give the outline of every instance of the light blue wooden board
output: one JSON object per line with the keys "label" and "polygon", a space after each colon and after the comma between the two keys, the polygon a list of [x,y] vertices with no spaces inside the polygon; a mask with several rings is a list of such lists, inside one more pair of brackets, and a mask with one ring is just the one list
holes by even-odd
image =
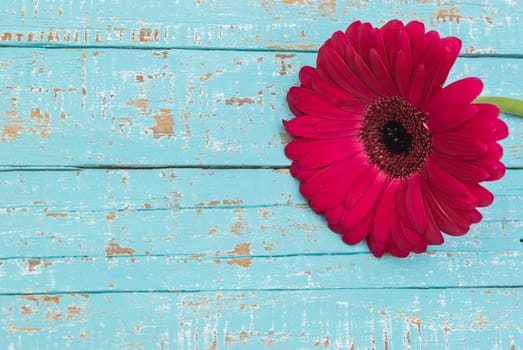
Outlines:
{"label": "light blue wooden board", "polygon": [[[240,170],[157,169],[153,170],[110,170],[0,172],[0,185],[4,191],[0,203],[0,258],[20,257],[103,256],[111,242],[130,248],[137,254],[203,256],[225,255],[239,244],[249,244],[249,255],[256,256],[369,252],[365,244],[349,247],[342,243],[337,235],[328,230],[323,218],[313,213],[299,193],[297,182],[284,170]],[[520,170],[509,170],[501,181],[486,184],[497,195],[494,204],[481,210],[484,216],[483,222],[473,227],[467,237],[449,238],[444,246],[432,247],[431,251],[522,251],[521,201],[523,197]],[[254,183],[257,191],[251,190]]]}
{"label": "light blue wooden board", "polygon": [[437,252],[400,259],[388,256],[378,260],[370,254],[325,254],[254,257],[240,254],[236,255],[195,258],[184,256],[139,256],[127,257],[123,255],[108,257],[69,257],[0,260],[0,277],[3,283],[0,287],[0,294],[69,293],[97,292],[182,291],[257,290],[349,289],[398,288],[505,287],[521,286],[523,267],[519,251],[501,252]]}
{"label": "light blue wooden board", "polygon": [[[168,51],[144,50],[46,50],[26,49],[5,49],[0,60],[0,75],[6,78],[0,88],[0,142],[3,152],[0,164],[5,166],[110,165],[227,165],[286,166],[290,163],[283,153],[283,147],[289,139],[280,121],[291,117],[285,99],[288,89],[297,83],[299,67],[314,63],[315,53],[270,53],[229,51],[225,52],[173,50]],[[510,58],[460,58],[448,81],[452,81],[468,76],[480,76],[485,82],[485,94],[522,98],[523,66],[521,60]],[[510,166],[521,167],[523,157],[522,120],[511,116],[504,116],[513,133],[503,143],[506,147],[505,163]]]}
{"label": "light blue wooden board", "polygon": [[352,349],[518,349],[523,339],[521,324],[523,317],[520,289],[493,289],[405,290],[351,290],[281,291],[268,292],[260,291],[201,293],[163,293],[8,296],[0,296],[0,336],[6,349],[149,349],[311,349],[315,348]]}
{"label": "light blue wooden board", "polygon": [[10,0],[0,3],[0,37],[4,45],[98,46],[139,47],[233,48],[256,49],[315,50],[336,30],[345,29],[350,22],[358,19],[380,25],[391,18],[398,18],[406,21],[416,19],[425,22],[429,28],[438,30],[444,35],[458,35],[464,42],[464,50],[469,53],[522,54],[518,33],[523,32],[522,23],[523,4],[516,1],[484,0],[480,2],[450,1],[395,1],[379,0],[375,1],[355,0],[347,1],[325,0],[251,0],[240,3],[228,1],[189,0],[129,1],[115,0],[102,2],[53,0],[43,1]]}
{"label": "light blue wooden board", "polygon": [[[353,246],[342,244],[340,237],[329,231],[323,218],[313,214],[308,209],[278,206],[276,207],[227,209],[223,208],[193,209],[184,209],[174,212],[170,210],[127,210],[120,212],[63,212],[57,216],[52,213],[43,213],[37,210],[15,211],[0,216],[3,225],[0,229],[0,259],[41,257],[84,256],[103,257],[114,242],[138,255],[148,254],[153,255],[175,254],[185,256],[225,256],[239,246],[249,246],[249,255],[261,256],[300,254],[370,253],[364,243]],[[429,251],[459,252],[466,251],[501,252],[514,249],[521,252],[523,245],[520,241],[523,237],[521,220],[507,218],[506,211],[522,199],[517,199],[506,205],[498,203],[490,210],[483,210],[485,217],[484,222],[473,226],[467,236],[457,238],[446,236],[444,245],[429,247]]]}

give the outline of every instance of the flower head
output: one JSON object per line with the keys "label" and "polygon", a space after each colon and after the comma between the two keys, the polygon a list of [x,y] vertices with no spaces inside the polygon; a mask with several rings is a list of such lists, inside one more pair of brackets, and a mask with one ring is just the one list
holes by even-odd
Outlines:
{"label": "flower head", "polygon": [[293,160],[290,173],[301,182],[300,190],[314,211],[324,214],[331,230],[341,234],[344,242],[354,244],[366,239],[371,252],[379,258],[386,252],[399,257],[426,251],[428,245],[443,244],[442,232],[454,236],[464,235],[473,223],[479,222],[482,217],[477,208],[492,204],[493,196],[479,182],[496,180],[504,176],[505,168],[501,162],[502,148],[496,141],[507,137],[508,129],[499,116],[499,108],[490,104],[472,103],[484,87],[478,78],[466,78],[442,87],[461,48],[461,41],[454,37],[441,38],[435,30],[426,32],[423,23],[415,21],[405,24],[395,19],[376,29],[369,23],[353,22],[345,32],[337,32],[319,49],[316,68],[305,66],[300,71],[300,86],[291,88],[287,97],[290,109],[296,117],[284,123],[287,132],[296,138],[285,147],[286,155]]}

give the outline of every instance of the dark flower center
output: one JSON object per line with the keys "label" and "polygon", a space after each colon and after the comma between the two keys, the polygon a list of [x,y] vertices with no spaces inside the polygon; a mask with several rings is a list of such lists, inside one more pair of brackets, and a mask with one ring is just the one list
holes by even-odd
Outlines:
{"label": "dark flower center", "polygon": [[400,97],[394,97],[388,98],[380,97],[368,105],[364,117],[364,123],[359,136],[363,143],[370,162],[382,170],[389,176],[395,178],[402,178],[407,177],[421,168],[432,149],[431,136],[427,126],[427,115]]}
{"label": "dark flower center", "polygon": [[411,150],[412,142],[412,137],[403,126],[400,121],[396,120],[389,120],[382,128],[382,141],[388,151],[394,154],[400,154],[407,153]]}

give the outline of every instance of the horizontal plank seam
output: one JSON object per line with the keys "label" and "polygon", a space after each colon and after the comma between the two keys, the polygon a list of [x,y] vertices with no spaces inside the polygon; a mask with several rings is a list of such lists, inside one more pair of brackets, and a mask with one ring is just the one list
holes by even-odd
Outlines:
{"label": "horizontal plank seam", "polygon": [[24,257],[20,256],[6,257],[0,257],[0,261],[35,259],[47,260],[60,259],[89,259],[93,258],[106,259],[123,259],[150,257],[157,258],[163,258],[168,257],[174,260],[212,261],[217,259],[222,260],[234,260],[240,258],[267,259],[276,258],[310,257],[319,256],[341,256],[364,255],[369,255],[369,252],[362,251],[360,252],[326,253],[305,253],[285,254],[263,255],[247,255],[215,256],[203,256],[196,258],[193,257],[199,253],[183,254],[132,254],[110,255],[94,255],[48,256],[38,256]]}
{"label": "horizontal plank seam", "polygon": [[30,165],[26,166],[20,165],[0,165],[0,172],[41,172],[64,171],[99,170],[153,170],[176,169],[225,170],[288,170],[290,165],[169,165],[163,164],[165,165]]}
{"label": "horizontal plank seam", "polygon": [[6,297],[50,295],[61,295],[84,294],[94,295],[117,294],[177,294],[216,293],[225,293],[232,292],[236,293],[243,292],[269,293],[274,292],[280,293],[285,292],[316,292],[321,291],[325,292],[334,291],[351,291],[355,290],[368,291],[373,291],[378,290],[385,291],[408,290],[424,291],[435,290],[483,290],[487,289],[491,290],[498,289],[506,290],[523,289],[522,285],[476,285],[472,286],[434,286],[426,287],[414,286],[363,288],[331,287],[293,288],[277,288],[257,289],[253,288],[223,289],[168,289],[148,290],[144,289],[128,290],[78,290],[64,291],[5,293],[0,292],[0,297]]}
{"label": "horizontal plank seam", "polygon": [[[297,49],[265,48],[249,48],[227,47],[193,46],[176,45],[154,46],[111,45],[75,45],[53,44],[37,44],[23,43],[14,45],[12,44],[0,43],[0,48],[21,48],[44,49],[69,49],[102,50],[106,49],[123,50],[147,50],[151,51],[160,50],[173,50],[196,51],[222,51],[241,52],[280,53],[317,53],[318,49]],[[467,58],[517,58],[523,58],[523,53],[464,53],[458,57]]]}
{"label": "horizontal plank seam", "polygon": [[[208,255],[195,258],[200,253],[194,253],[178,254],[174,253],[170,254],[131,254],[109,255],[99,254],[101,255],[75,255],[67,256],[63,255],[53,256],[26,256],[0,257],[0,261],[9,261],[33,259],[38,260],[77,259],[102,259],[123,260],[137,258],[169,258],[173,260],[211,261],[218,260],[233,260],[241,258],[258,259],[281,259],[301,257],[353,256],[358,255],[371,255],[369,251],[356,251],[354,252],[320,253],[302,253],[286,254],[230,255]],[[479,253],[492,253],[492,250],[475,250],[446,251],[448,250],[431,251],[426,253],[427,256],[431,256],[451,254],[454,255]],[[520,251],[516,249],[508,251],[506,250],[495,252],[498,254],[514,255],[519,253]]]}
{"label": "horizontal plank seam", "polygon": [[[47,172],[95,170],[128,170],[132,171],[149,170],[162,170],[166,169],[170,170],[183,169],[208,170],[289,170],[289,165],[47,165],[29,165],[25,166],[17,165],[0,165],[0,173],[5,172]],[[523,166],[507,166],[506,169],[517,171],[523,170]]]}
{"label": "horizontal plank seam", "polygon": [[[132,209],[112,208],[93,210],[71,209],[57,209],[61,213],[72,213],[70,214],[79,213],[120,213],[139,212],[170,211],[174,211],[178,212],[182,210],[211,210],[215,209],[220,210],[245,209],[272,208],[290,208],[294,207],[303,208],[309,205],[304,202],[295,202],[291,203],[272,203],[249,205],[212,205],[178,206],[155,208],[136,208]],[[35,205],[27,206],[8,206],[0,207],[0,210],[8,210],[24,208],[25,209],[34,209],[47,208],[49,213],[54,213],[53,205],[46,205],[48,204],[39,206]],[[503,220],[498,221],[507,223],[516,220]]]}

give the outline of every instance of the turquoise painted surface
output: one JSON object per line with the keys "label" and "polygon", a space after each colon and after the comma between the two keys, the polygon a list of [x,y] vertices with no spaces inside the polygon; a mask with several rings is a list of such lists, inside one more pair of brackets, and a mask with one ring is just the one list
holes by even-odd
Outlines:
{"label": "turquoise painted surface", "polygon": [[316,49],[335,30],[344,29],[351,20],[360,19],[379,24],[391,18],[418,19],[445,35],[458,35],[463,41],[463,52],[451,74],[450,81],[475,74],[485,81],[485,94],[522,98],[522,3],[507,0],[461,1],[267,0],[239,2],[227,0],[132,1],[12,0],[0,3],[0,249],[0,349],[313,349],[519,349],[523,343],[523,310],[521,306],[523,279],[523,120],[504,115],[512,133],[503,142],[508,173],[502,181],[486,185],[496,194],[495,204],[482,210],[485,219],[462,238],[448,238],[443,246],[431,247],[428,253],[403,260],[372,257],[365,245],[345,246],[306,205],[288,171],[282,147],[288,142],[280,121],[290,116],[285,103],[286,90],[296,83],[299,67],[314,63]]}
{"label": "turquoise painted surface", "polygon": [[520,2],[508,0],[484,0],[480,2],[449,0],[403,0],[399,1],[381,0],[350,0],[346,1],[326,0],[249,0],[241,2],[204,0],[108,1],[80,1],[62,0],[32,1],[10,0],[0,4],[1,41],[6,45],[57,46],[116,46],[210,48],[224,48],[264,50],[315,50],[334,30],[345,29],[348,23],[358,19],[368,20],[378,24],[393,18],[405,20],[418,19],[445,35],[457,35],[464,39],[464,51],[471,54],[491,53],[506,54],[521,53],[521,46],[517,35],[522,29],[522,10]]}
{"label": "turquoise painted surface", "polygon": [[[10,49],[0,59],[0,74],[6,78],[1,88],[0,109],[5,116],[0,122],[4,153],[0,165],[85,165],[89,166],[106,165],[126,166],[161,165],[225,165],[288,166],[289,162],[283,154],[283,146],[288,140],[280,121],[290,117],[284,96],[289,87],[297,83],[299,67],[314,64],[315,53],[276,53],[240,51],[135,50],[70,50]],[[485,82],[485,94],[523,98],[521,83],[523,65],[520,60],[508,58],[460,58],[448,80],[452,81],[468,76],[480,76]],[[507,148],[505,162],[512,166],[522,166],[523,146],[520,135],[515,134],[503,143]],[[506,120],[514,131],[521,128],[521,120],[507,115]]]}

